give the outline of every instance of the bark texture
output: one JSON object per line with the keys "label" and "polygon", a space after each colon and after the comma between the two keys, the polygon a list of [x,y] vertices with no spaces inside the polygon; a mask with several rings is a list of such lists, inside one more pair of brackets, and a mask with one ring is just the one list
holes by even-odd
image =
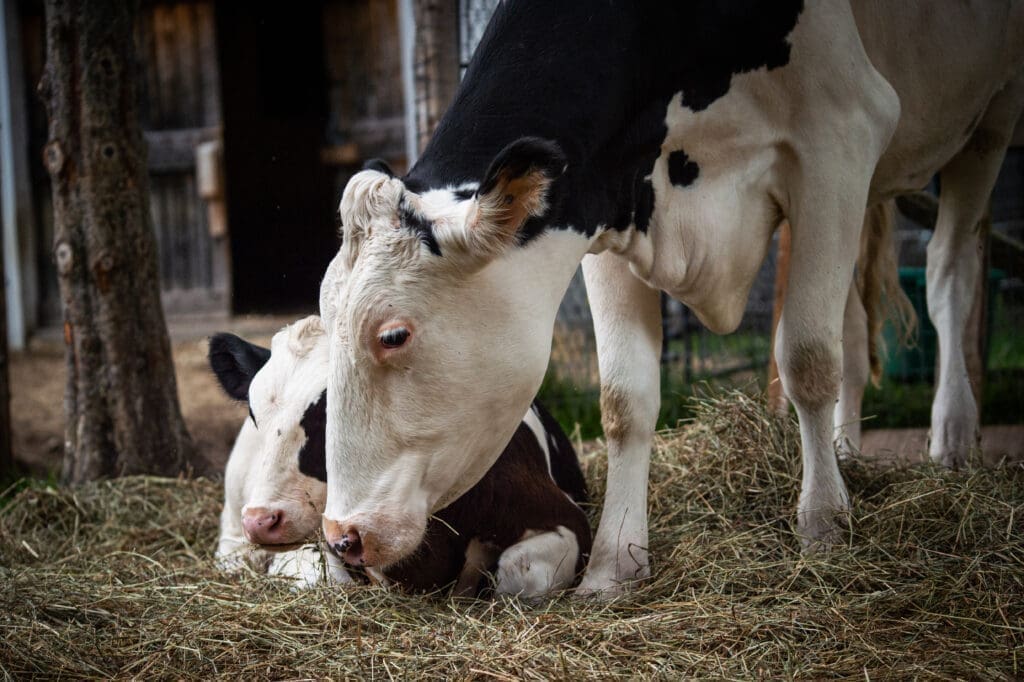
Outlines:
{"label": "bark texture", "polygon": [[169,340],[160,299],[156,245],[150,216],[146,153],[136,111],[135,60],[132,32],[136,3],[123,0],[46,0],[46,66],[39,90],[49,117],[49,137],[43,158],[52,180],[55,230],[54,249],[62,302],[67,363],[65,452],[63,477],[68,482],[139,473],[173,475],[189,469],[196,452],[181,416]]}

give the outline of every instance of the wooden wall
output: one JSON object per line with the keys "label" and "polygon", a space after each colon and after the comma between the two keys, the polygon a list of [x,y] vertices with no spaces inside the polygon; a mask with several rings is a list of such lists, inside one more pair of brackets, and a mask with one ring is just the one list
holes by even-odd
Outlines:
{"label": "wooden wall", "polygon": [[[197,195],[195,172],[195,146],[200,142],[218,139],[221,134],[220,87],[212,0],[142,2],[134,31],[138,61],[137,83],[139,117],[149,149],[150,205],[158,245],[163,299],[167,313],[227,313],[230,301],[229,265],[226,238],[215,239],[209,235],[206,201]],[[59,324],[62,315],[52,256],[53,224],[49,179],[41,163],[41,150],[47,140],[47,124],[42,105],[34,91],[44,68],[44,23],[41,3],[24,2],[20,8],[29,111],[29,147],[37,225],[36,232],[40,295],[37,316],[41,325]]]}
{"label": "wooden wall", "polygon": [[[368,158],[385,158],[400,172],[405,168],[404,126],[396,0],[309,0],[294,5],[273,0],[142,0],[134,35],[138,57],[138,111],[148,146],[152,217],[157,238],[164,304],[168,314],[312,309],[321,272],[337,246],[336,208],[346,181]],[[61,313],[52,254],[52,212],[48,177],[40,161],[47,134],[46,118],[34,89],[42,74],[44,26],[40,0],[19,0],[31,135],[28,144],[32,170],[40,292],[39,317],[42,324],[59,324]],[[197,193],[195,145],[211,140],[223,140],[228,235],[211,237],[207,203]]]}
{"label": "wooden wall", "polygon": [[340,166],[360,163],[367,158],[382,158],[397,166],[404,165],[403,97],[401,84],[397,8],[396,0],[329,0],[323,7],[323,25],[330,119],[324,161]]}
{"label": "wooden wall", "polygon": [[221,138],[221,98],[213,3],[209,0],[196,2],[148,2],[141,6],[135,29],[136,50],[139,57],[138,97],[140,118],[149,149],[151,210],[159,247],[161,277],[165,308],[169,312],[227,312],[229,303],[228,259],[226,237],[214,237],[210,234],[207,202],[198,195],[196,185],[195,149],[198,144]]}

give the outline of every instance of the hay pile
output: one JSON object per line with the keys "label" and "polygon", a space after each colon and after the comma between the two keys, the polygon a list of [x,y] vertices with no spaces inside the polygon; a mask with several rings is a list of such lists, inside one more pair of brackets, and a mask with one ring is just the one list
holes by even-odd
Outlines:
{"label": "hay pile", "polygon": [[[21,491],[0,514],[0,670],[8,676],[126,676],[156,679],[224,675],[266,678],[326,677],[549,678],[558,677],[874,677],[1009,678],[1024,675],[1024,468],[953,474],[928,468],[880,471],[854,463],[843,467],[855,505],[851,547],[814,560],[801,558],[790,526],[798,487],[798,437],[793,424],[773,422],[757,401],[736,393],[702,399],[694,425],[660,435],[652,468],[651,535],[654,579],[634,593],[609,603],[563,598],[536,606],[515,600],[473,602],[390,593],[373,588],[292,593],[284,583],[255,575],[228,580],[211,569],[221,489],[212,482],[133,478],[64,490],[37,488]],[[604,473],[603,455],[588,462],[593,486]]]}

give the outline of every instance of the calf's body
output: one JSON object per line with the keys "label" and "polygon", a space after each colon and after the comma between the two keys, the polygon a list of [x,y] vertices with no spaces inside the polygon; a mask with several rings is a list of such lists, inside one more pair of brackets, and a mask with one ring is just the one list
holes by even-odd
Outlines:
{"label": "calf's body", "polygon": [[[243,561],[274,574],[289,575],[311,585],[325,576],[336,582],[352,581],[339,558],[328,551],[323,562],[319,545],[310,542],[315,535],[326,496],[325,453],[324,449],[326,340],[318,317],[309,317],[276,334],[269,352],[225,333],[211,339],[210,362],[231,397],[249,402],[251,415],[240,430],[225,471],[225,499],[217,557],[227,569]],[[573,447],[557,423],[537,402],[533,404],[497,462],[478,484],[432,518],[419,549],[399,563],[373,571],[374,577],[410,589],[431,591],[453,584],[458,594],[476,594],[486,583],[484,575],[494,573],[496,592],[536,596],[569,586],[583,566],[592,541],[587,520],[578,504],[586,500],[586,487]]]}

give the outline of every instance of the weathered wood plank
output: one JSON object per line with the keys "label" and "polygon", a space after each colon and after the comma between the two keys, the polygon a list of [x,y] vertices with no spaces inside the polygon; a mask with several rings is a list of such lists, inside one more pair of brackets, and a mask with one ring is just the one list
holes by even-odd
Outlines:
{"label": "weathered wood plank", "polygon": [[[401,86],[397,26],[397,4],[392,0],[373,0],[358,3],[335,0],[324,6],[324,30],[331,124],[328,138],[333,146],[356,144],[361,158],[380,157],[396,160],[404,157],[403,99]],[[392,126],[393,121],[400,123],[396,130]]]}
{"label": "weathered wood plank", "polygon": [[215,35],[213,3],[202,2],[194,5],[196,16],[197,47],[199,74],[199,85],[202,108],[202,115],[197,124],[205,127],[219,126],[222,120],[220,94],[220,74]]}
{"label": "weathered wood plank", "polygon": [[180,80],[180,99],[177,104],[181,127],[200,125],[202,120],[201,103],[201,80],[199,74],[200,66],[198,62],[198,38],[193,6],[186,3],[179,3],[174,6],[176,64]]}
{"label": "weathered wood plank", "polygon": [[155,112],[149,123],[155,128],[172,128],[182,127],[176,115],[176,104],[179,98],[179,94],[174,33],[176,28],[173,13],[173,6],[157,5],[152,8],[153,17],[155,49],[152,67],[156,77],[156,90],[150,93],[155,105]]}
{"label": "weathered wood plank", "polygon": [[148,148],[148,167],[151,173],[188,171],[195,167],[195,149],[200,143],[217,139],[219,134],[219,128],[210,127],[208,128],[193,128],[144,131],[144,135]]}

